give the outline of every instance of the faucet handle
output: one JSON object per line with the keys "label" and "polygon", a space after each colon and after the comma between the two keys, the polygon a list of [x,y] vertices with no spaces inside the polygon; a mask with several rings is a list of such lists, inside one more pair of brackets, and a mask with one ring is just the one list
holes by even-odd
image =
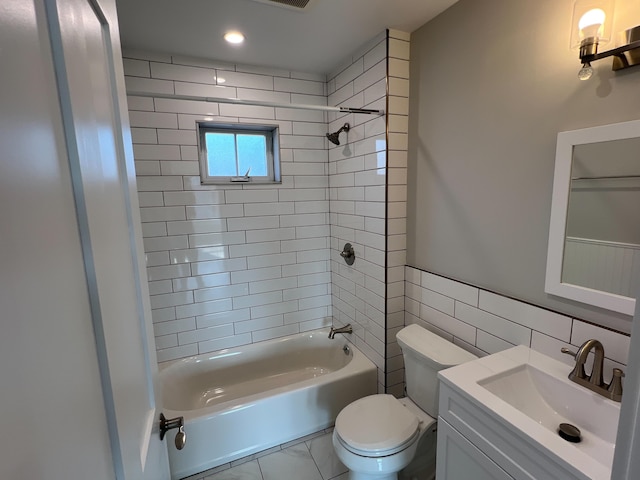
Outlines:
{"label": "faucet handle", "polygon": [[573,371],[569,375],[570,379],[576,378],[583,379],[587,378],[587,376],[584,367],[584,363],[578,363],[578,353],[568,349],[569,348],[562,347],[560,352],[564,354],[571,355],[576,361]]}
{"label": "faucet handle", "polygon": [[610,398],[615,401],[621,401],[623,391],[622,386],[622,379],[625,375],[621,369],[617,368],[613,368],[613,377],[610,384],[607,389],[610,395]]}

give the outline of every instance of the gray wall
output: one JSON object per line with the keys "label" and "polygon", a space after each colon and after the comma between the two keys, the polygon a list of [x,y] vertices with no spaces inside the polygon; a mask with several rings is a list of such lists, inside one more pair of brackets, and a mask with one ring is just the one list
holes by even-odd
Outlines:
{"label": "gray wall", "polygon": [[[630,318],[544,294],[544,282],[556,138],[557,132],[640,118],[640,67],[614,74],[607,59],[594,63],[596,74],[590,81],[580,82],[576,76],[580,66],[575,51],[568,49],[572,2],[552,0],[462,0],[412,34],[408,190],[408,264],[429,271],[626,332],[630,331]],[[640,5],[632,0],[618,0],[614,27],[615,31],[640,23]]]}

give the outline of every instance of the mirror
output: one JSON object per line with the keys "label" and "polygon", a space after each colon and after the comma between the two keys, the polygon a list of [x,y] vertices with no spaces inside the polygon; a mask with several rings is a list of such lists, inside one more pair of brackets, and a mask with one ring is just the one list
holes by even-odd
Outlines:
{"label": "mirror", "polygon": [[640,278],[640,121],[627,122],[559,133],[557,143],[545,286],[545,292],[584,303],[633,316],[635,306],[634,293],[639,290]]}

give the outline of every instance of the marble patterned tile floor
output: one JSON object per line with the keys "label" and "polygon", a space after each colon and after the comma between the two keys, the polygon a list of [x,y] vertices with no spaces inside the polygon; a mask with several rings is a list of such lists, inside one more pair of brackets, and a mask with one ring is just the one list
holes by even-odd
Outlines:
{"label": "marble patterned tile floor", "polygon": [[250,456],[189,477],[184,480],[348,480],[348,470],[340,461],[335,454],[332,443],[332,428],[316,433]]}

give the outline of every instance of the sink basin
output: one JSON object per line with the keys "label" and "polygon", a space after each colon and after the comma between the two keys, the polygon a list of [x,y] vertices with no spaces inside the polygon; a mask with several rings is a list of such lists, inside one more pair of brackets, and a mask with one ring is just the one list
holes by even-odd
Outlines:
{"label": "sink basin", "polygon": [[[491,415],[513,430],[518,430],[518,435],[528,437],[555,457],[569,464],[588,478],[609,478],[613,459],[620,408],[620,404],[612,401],[570,381],[567,376],[572,367],[524,346],[520,346],[441,372],[441,379],[464,393]],[[559,423],[569,423],[581,430],[581,443],[571,443],[558,436]]]}
{"label": "sink basin", "polygon": [[482,387],[555,434],[560,423],[570,423],[581,430],[582,441],[575,447],[587,453],[602,464],[610,467],[613,460],[619,413],[619,408],[614,403],[592,393],[576,384],[558,378],[529,364],[525,364],[478,382]]}

